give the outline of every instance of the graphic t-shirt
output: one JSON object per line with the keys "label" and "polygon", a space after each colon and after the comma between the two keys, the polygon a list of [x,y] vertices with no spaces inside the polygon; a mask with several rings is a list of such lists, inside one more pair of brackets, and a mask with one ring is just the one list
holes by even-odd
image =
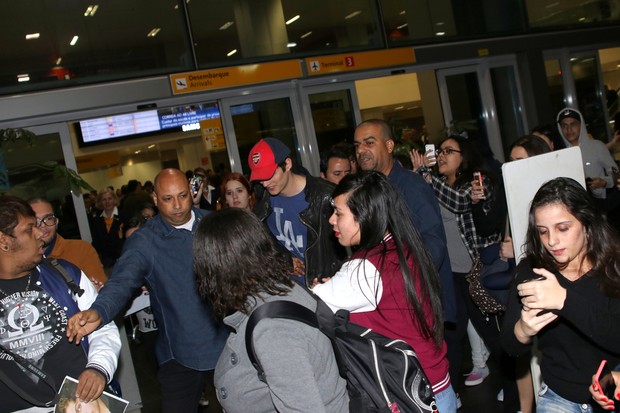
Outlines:
{"label": "graphic t-shirt", "polygon": [[[28,287],[28,276],[13,280],[0,280],[0,344],[11,352],[25,358],[52,377],[57,391],[65,376],[79,377],[87,362],[87,358],[83,347],[69,343],[65,335],[68,317],[67,312],[58,302],[38,285],[38,272],[34,270]],[[0,350],[0,369],[8,375],[19,386],[40,399],[50,400],[52,393],[48,386],[36,375],[24,372],[15,362],[12,356]],[[10,412],[27,408],[32,406],[0,381],[0,413]]]}
{"label": "graphic t-shirt", "polygon": [[302,190],[299,194],[289,197],[280,195],[271,197],[270,200],[273,211],[271,215],[267,218],[267,223],[270,230],[281,244],[297,258],[304,260],[304,255],[307,244],[307,227],[299,220],[299,213],[307,208],[308,204],[305,199],[305,195]]}

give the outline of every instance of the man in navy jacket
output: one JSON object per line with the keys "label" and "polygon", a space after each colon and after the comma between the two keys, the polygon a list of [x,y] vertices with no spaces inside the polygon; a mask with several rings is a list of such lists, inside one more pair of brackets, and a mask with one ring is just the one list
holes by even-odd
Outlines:
{"label": "man in navy jacket", "polygon": [[187,179],[181,171],[174,169],[165,169],[159,173],[155,179],[154,201],[160,212],[129,238],[109,280],[90,309],[77,314],[69,320],[67,336],[78,341],[84,335],[117,316],[134,296],[135,292],[145,284],[150,292],[151,306],[159,331],[156,347],[156,354],[160,368],[158,374],[162,397],[162,409],[163,413],[182,412],[196,412],[208,372],[214,369],[228,334],[222,324],[213,318],[210,306],[198,295],[192,265],[192,252],[193,232],[206,212],[192,207],[192,197]]}

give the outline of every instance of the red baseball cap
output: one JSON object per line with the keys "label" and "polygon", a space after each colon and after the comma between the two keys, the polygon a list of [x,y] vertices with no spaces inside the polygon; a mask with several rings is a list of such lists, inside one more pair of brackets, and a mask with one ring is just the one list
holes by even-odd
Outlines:
{"label": "red baseball cap", "polygon": [[250,181],[262,181],[269,180],[274,174],[278,165],[284,161],[290,154],[290,150],[285,144],[278,140],[273,138],[263,138],[250,151],[248,158],[248,164],[251,170]]}

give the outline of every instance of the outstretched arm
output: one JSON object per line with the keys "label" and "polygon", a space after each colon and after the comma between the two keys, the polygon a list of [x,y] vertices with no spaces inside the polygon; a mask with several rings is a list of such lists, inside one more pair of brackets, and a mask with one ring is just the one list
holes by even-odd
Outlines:
{"label": "outstretched arm", "polygon": [[69,319],[67,325],[67,330],[66,334],[69,341],[79,344],[83,338],[97,329],[101,323],[101,318],[98,312],[94,310],[85,310],[87,311],[82,311],[76,314]]}

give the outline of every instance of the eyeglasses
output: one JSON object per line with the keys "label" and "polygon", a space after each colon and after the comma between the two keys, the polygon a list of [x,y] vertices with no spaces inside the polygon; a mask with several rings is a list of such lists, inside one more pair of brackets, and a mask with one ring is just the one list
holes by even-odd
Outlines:
{"label": "eyeglasses", "polygon": [[58,220],[58,219],[54,214],[50,214],[48,215],[47,215],[42,218],[36,218],[36,227],[39,228],[43,225],[48,226],[53,226],[57,224]]}
{"label": "eyeglasses", "polygon": [[461,151],[450,147],[446,148],[441,148],[436,150],[436,155],[437,157],[441,155],[441,154],[450,155],[454,152],[459,153],[461,153]]}

